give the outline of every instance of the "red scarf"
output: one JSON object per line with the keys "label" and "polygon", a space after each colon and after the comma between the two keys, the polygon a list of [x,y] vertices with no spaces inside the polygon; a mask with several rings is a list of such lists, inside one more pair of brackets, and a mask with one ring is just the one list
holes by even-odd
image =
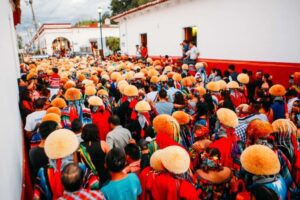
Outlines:
{"label": "red scarf", "polygon": [[[148,112],[144,113],[139,113],[142,115],[146,118],[146,122],[147,126],[151,125],[151,123],[150,116]],[[145,134],[144,127],[141,127],[141,137],[144,138],[145,136]]]}
{"label": "red scarf", "polygon": [[62,161],[61,159],[57,159],[56,162],[56,171],[52,168],[48,168],[48,177],[53,196],[52,199],[58,199],[61,195],[62,197],[63,193],[64,189],[60,179],[61,179],[61,167]]}
{"label": "red scarf", "polygon": [[75,105],[71,105],[73,106],[70,106],[70,110],[69,115],[71,123],[72,121],[79,118],[77,110]]}
{"label": "red scarf", "polygon": [[134,98],[130,101],[129,108],[130,108],[132,112],[131,113],[130,119],[132,120],[136,120],[137,118],[137,112],[134,110],[135,106],[138,102],[139,101],[135,98]]}
{"label": "red scarf", "polygon": [[158,133],[156,137],[156,141],[158,145],[159,149],[163,149],[169,146],[170,146],[174,145],[179,146],[183,148],[183,147],[168,136],[166,134],[162,133]]}

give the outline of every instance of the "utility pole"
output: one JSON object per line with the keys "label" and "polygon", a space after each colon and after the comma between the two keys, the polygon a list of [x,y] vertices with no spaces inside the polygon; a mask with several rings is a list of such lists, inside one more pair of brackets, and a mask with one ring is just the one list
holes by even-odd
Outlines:
{"label": "utility pole", "polygon": [[33,21],[34,26],[36,31],[37,39],[38,43],[37,46],[39,53],[40,54],[41,54],[40,45],[40,40],[39,35],[38,24],[36,20],[35,14],[34,12],[32,2],[33,4],[32,0],[29,0],[29,2],[31,9]]}

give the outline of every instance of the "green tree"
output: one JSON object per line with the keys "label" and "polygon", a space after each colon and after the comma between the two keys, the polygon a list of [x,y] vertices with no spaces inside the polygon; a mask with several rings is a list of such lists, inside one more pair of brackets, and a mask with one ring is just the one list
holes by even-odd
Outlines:
{"label": "green tree", "polygon": [[112,15],[116,15],[131,9],[139,6],[149,2],[153,0],[112,0],[111,3],[111,5]]}
{"label": "green tree", "polygon": [[120,48],[120,38],[116,37],[107,37],[106,40],[106,44],[109,48],[111,50],[114,52],[118,51]]}

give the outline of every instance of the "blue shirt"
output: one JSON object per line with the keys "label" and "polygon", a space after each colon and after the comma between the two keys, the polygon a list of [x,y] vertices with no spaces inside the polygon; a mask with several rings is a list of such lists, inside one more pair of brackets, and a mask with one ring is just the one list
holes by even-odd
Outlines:
{"label": "blue shirt", "polygon": [[107,200],[132,200],[136,199],[140,195],[142,191],[141,187],[140,182],[136,174],[133,173],[129,173],[128,176],[123,179],[116,181],[109,181],[107,185],[104,185],[101,189],[106,199]]}
{"label": "blue shirt", "polygon": [[181,92],[181,91],[173,87],[172,87],[168,89],[167,92],[169,102],[173,103],[174,101],[174,94],[177,92]]}
{"label": "blue shirt", "polygon": [[173,110],[174,106],[173,103],[167,102],[159,102],[155,104],[156,112],[157,110],[158,114],[165,114],[172,115]]}
{"label": "blue shirt", "polygon": [[282,101],[276,101],[271,105],[271,109],[273,110],[273,121],[277,120],[278,119],[284,119],[285,117],[285,111],[284,102]]}

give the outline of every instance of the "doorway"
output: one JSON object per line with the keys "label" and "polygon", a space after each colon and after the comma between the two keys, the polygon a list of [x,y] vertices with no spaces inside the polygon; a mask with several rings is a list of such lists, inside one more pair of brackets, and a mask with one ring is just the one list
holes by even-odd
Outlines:
{"label": "doorway", "polygon": [[141,44],[142,46],[147,47],[147,33],[142,33],[141,35],[140,33],[140,38]]}
{"label": "doorway", "polygon": [[195,42],[193,43],[197,44],[197,40],[198,28],[195,26],[191,27],[185,27],[184,30],[184,40],[187,40],[189,42]]}

